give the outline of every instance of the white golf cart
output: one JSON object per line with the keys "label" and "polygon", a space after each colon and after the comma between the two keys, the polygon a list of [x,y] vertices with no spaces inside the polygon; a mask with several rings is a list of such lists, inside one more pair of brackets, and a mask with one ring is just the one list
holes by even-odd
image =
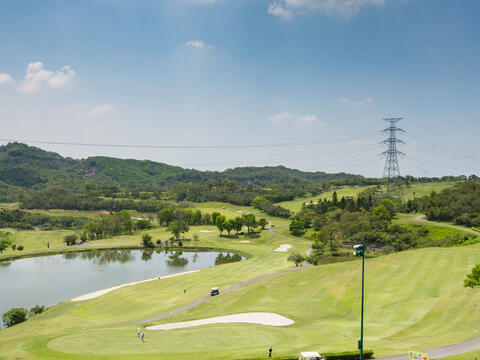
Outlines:
{"label": "white golf cart", "polygon": [[299,360],[326,360],[327,358],[322,356],[317,352],[302,352],[300,355]]}

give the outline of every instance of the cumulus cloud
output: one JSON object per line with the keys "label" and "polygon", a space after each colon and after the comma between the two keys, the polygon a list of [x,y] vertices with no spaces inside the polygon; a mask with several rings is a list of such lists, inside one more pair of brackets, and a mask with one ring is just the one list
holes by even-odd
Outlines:
{"label": "cumulus cloud", "polygon": [[9,84],[13,84],[14,82],[13,78],[10,74],[6,73],[0,73],[0,86]]}
{"label": "cumulus cloud", "polygon": [[26,71],[24,78],[19,87],[19,91],[23,93],[34,93],[46,88],[49,89],[60,89],[67,88],[72,82],[76,74],[74,70],[68,65],[63,66],[61,69],[56,71],[46,70],[42,62],[38,61],[39,62],[33,62],[28,65]]}
{"label": "cumulus cloud", "polygon": [[277,16],[285,18],[290,18],[297,13],[309,11],[320,11],[327,14],[339,14],[343,16],[351,16],[357,13],[362,7],[370,5],[381,6],[385,4],[386,0],[280,0],[269,3],[268,13],[274,16]]}
{"label": "cumulus cloud", "polygon": [[286,19],[290,19],[293,15],[292,11],[288,9],[279,3],[276,2],[274,3],[269,4],[268,9],[268,13],[271,15],[279,17]]}
{"label": "cumulus cloud", "polygon": [[310,114],[304,115],[300,115],[294,114],[287,112],[284,112],[272,115],[267,117],[267,120],[276,125],[287,124],[294,125],[300,127],[306,127],[310,126],[315,123],[321,126],[325,126],[326,124],[325,122],[321,122],[316,115]]}
{"label": "cumulus cloud", "polygon": [[206,43],[202,40],[190,40],[185,43],[185,45],[194,47],[200,49],[205,50],[212,49],[215,47],[212,45],[210,45]]}
{"label": "cumulus cloud", "polygon": [[88,113],[91,116],[96,116],[103,115],[107,113],[111,112],[115,110],[114,106],[110,104],[101,104],[103,105],[99,105],[92,108]]}
{"label": "cumulus cloud", "polygon": [[355,101],[350,98],[342,96],[338,100],[338,102],[345,104],[346,104],[357,107],[364,107],[375,104],[375,100],[371,97],[367,97],[363,99]]}

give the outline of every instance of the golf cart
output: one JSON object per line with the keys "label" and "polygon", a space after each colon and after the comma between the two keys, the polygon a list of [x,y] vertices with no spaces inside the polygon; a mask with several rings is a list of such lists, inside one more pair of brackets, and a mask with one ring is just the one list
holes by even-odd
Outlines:
{"label": "golf cart", "polygon": [[327,358],[322,356],[317,352],[302,352],[300,355],[299,360],[326,360]]}
{"label": "golf cart", "polygon": [[219,295],[219,288],[217,287],[213,287],[212,289],[211,287],[210,294],[212,296]]}

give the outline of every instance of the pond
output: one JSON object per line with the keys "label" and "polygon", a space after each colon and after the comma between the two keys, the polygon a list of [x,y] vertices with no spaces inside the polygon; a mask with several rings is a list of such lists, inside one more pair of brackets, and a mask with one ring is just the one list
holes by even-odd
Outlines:
{"label": "pond", "polygon": [[[226,252],[202,252],[135,250],[116,249],[80,252],[28,258],[5,262],[0,262],[0,281],[2,294],[0,298],[0,314],[14,307],[24,307],[28,309],[36,305],[50,306],[83,294],[122,284],[160,276],[192,270],[198,270],[224,263],[233,262],[242,260],[241,256]],[[0,323],[0,328],[4,325]]]}

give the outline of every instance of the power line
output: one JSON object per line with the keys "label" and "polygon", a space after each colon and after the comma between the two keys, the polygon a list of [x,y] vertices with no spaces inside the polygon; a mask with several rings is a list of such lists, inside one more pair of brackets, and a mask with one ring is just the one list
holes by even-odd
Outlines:
{"label": "power line", "polygon": [[15,139],[0,138],[0,141],[9,142],[18,142],[30,144],[64,145],[76,146],[95,147],[122,148],[156,149],[235,149],[258,148],[270,148],[289,147],[310,146],[324,144],[340,143],[372,138],[378,136],[377,134],[359,137],[339,139],[324,139],[311,142],[272,143],[270,144],[246,144],[224,145],[143,145],[121,144],[89,143],[72,142],[50,141],[37,140]]}

